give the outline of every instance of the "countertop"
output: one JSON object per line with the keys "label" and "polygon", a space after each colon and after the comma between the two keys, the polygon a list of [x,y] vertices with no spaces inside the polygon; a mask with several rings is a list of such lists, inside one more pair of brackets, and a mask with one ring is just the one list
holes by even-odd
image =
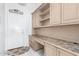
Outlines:
{"label": "countertop", "polygon": [[60,39],[52,38],[40,35],[31,35],[36,38],[41,38],[39,39],[45,43],[47,43],[57,47],[71,53],[75,55],[79,56],[79,44],[78,43],[70,42],[65,41]]}

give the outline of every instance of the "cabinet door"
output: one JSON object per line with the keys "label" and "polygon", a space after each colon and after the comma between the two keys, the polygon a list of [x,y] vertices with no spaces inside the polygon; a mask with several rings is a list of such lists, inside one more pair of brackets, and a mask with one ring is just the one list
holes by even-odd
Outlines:
{"label": "cabinet door", "polygon": [[35,21],[36,23],[35,18],[36,20],[35,16],[36,18],[35,13],[33,13],[32,16],[32,26],[35,27]]}
{"label": "cabinet door", "polygon": [[77,4],[73,3],[64,3],[66,4],[62,4],[62,23],[75,23],[73,22],[78,20],[77,17]]}
{"label": "cabinet door", "polygon": [[74,55],[70,53],[63,50],[58,49],[59,51],[59,55],[62,56],[74,56]]}
{"label": "cabinet door", "polygon": [[57,51],[56,47],[53,46],[49,44],[45,43],[44,49],[46,49],[44,51],[46,56],[56,56],[57,55]]}
{"label": "cabinet door", "polygon": [[54,25],[58,24],[56,25],[60,24],[61,14],[61,4],[54,3],[56,4],[52,3],[50,5],[50,21],[51,25],[52,25],[56,24]]}
{"label": "cabinet door", "polygon": [[79,2],[77,5],[77,17],[79,20]]}
{"label": "cabinet door", "polygon": [[37,11],[33,13],[32,16],[32,26],[35,27],[39,27],[40,25],[40,21],[39,23],[40,18],[39,15],[39,11]]}
{"label": "cabinet door", "polygon": [[35,23],[37,28],[38,27],[40,26],[40,14],[39,16],[40,12],[38,9],[36,12],[36,23]]}

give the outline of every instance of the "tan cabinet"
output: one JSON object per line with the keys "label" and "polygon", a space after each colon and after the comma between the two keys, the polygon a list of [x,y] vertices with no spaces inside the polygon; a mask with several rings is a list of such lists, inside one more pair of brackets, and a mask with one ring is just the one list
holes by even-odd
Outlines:
{"label": "tan cabinet", "polygon": [[44,50],[46,56],[56,56],[57,54],[57,48],[49,44],[45,43]]}
{"label": "tan cabinet", "polygon": [[79,4],[75,3],[62,3],[64,4],[60,3],[49,3],[51,4],[47,3],[46,4],[42,4],[34,13],[33,11],[33,27],[37,27],[35,28],[42,27],[46,27],[47,25],[47,27],[55,25],[57,26],[58,25],[62,25],[67,24],[65,25],[74,24],[79,24]]}
{"label": "tan cabinet", "polygon": [[77,19],[77,4],[73,3],[64,3],[66,4],[62,4],[62,23],[74,23],[75,21],[79,21],[79,19]]}
{"label": "tan cabinet", "polygon": [[54,24],[58,24],[56,25],[60,24],[61,14],[61,4],[57,3],[53,4],[55,3],[51,3],[50,6],[50,23],[54,25]]}

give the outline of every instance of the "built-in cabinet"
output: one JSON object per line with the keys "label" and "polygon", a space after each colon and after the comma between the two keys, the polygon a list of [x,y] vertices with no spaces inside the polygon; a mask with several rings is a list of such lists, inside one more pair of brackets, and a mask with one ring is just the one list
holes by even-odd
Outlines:
{"label": "built-in cabinet", "polygon": [[32,19],[33,23],[33,27],[37,28],[42,26],[42,27],[50,25],[50,4],[48,2],[47,4],[43,4],[32,14],[33,16],[33,21]]}
{"label": "built-in cabinet", "polygon": [[[69,25],[79,24],[79,4],[75,3],[47,3],[45,4],[46,3],[43,4],[36,10],[32,13],[32,19],[33,17],[32,22],[32,33],[33,35],[37,35],[37,30],[40,28],[45,28],[46,26],[46,28],[58,26]],[[45,43],[41,42],[44,40],[39,41],[38,39],[40,38],[36,38],[37,39],[33,41],[30,40],[31,43],[30,44],[35,50],[39,49],[41,46],[40,47],[39,43],[43,45],[44,47],[44,54],[48,56],[75,56],[73,54],[66,51],[55,46],[44,42]],[[35,39],[35,38],[31,38],[31,39]],[[48,35],[50,35],[49,33]]]}
{"label": "built-in cabinet", "polygon": [[53,26],[57,25],[55,26],[59,25],[57,26],[61,25],[65,25],[66,23],[66,25],[73,24],[78,24],[79,22],[79,4],[73,3],[63,3],[65,4],[57,3],[49,3],[51,4],[48,3],[46,4],[42,4],[33,14],[33,19],[34,25],[32,25],[36,28],[43,27],[48,27]]}
{"label": "built-in cabinet", "polygon": [[40,10],[40,16],[39,14],[40,18],[40,26],[48,26],[50,23],[50,4],[48,2],[47,4],[43,4],[41,8],[40,6],[39,12]]}

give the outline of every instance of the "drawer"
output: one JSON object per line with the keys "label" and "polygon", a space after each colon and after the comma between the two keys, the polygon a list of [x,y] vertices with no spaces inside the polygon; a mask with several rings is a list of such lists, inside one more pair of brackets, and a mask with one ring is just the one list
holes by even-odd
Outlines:
{"label": "drawer", "polygon": [[29,44],[33,50],[37,51],[38,50],[44,47],[36,41],[35,41],[33,38],[29,40]]}
{"label": "drawer", "polygon": [[44,41],[42,39],[38,38],[35,40],[42,45],[44,45]]}

